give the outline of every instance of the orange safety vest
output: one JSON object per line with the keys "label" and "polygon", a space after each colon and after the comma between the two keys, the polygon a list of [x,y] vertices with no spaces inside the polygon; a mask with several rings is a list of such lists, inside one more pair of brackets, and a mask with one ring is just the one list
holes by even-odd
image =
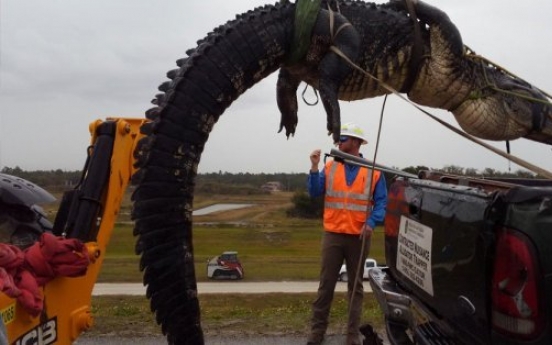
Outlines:
{"label": "orange safety vest", "polygon": [[[367,168],[361,167],[358,172],[358,174],[351,186],[347,185],[346,181],[345,166],[341,163],[330,161],[325,165],[325,191],[324,226],[325,230],[330,232],[359,235],[370,214],[369,204],[373,202],[368,198],[372,196],[376,185],[381,175],[380,171],[375,171],[372,175],[372,170]],[[373,175],[374,181],[370,183]],[[371,193],[368,192],[371,186]]]}

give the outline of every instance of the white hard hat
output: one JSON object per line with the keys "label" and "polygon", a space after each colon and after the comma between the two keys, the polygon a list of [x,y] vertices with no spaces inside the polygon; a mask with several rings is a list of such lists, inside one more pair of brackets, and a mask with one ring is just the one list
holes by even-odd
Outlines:
{"label": "white hard hat", "polygon": [[362,144],[367,144],[367,140],[366,140],[364,132],[359,126],[354,123],[346,123],[341,126],[340,135],[343,136],[348,136],[357,138],[362,140]]}

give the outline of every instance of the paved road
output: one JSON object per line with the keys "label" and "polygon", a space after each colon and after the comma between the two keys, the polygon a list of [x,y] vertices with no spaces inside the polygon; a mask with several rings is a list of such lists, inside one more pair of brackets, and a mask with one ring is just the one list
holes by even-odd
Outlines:
{"label": "paved road", "polygon": [[[198,294],[229,293],[293,293],[316,292],[318,287],[318,281],[293,281],[269,282],[224,281],[215,281],[198,283]],[[290,336],[286,335],[276,336],[269,335],[247,336],[214,336],[206,336],[205,343],[209,345],[297,345],[306,343],[306,336]],[[161,336],[151,337],[125,338],[110,336],[88,337],[83,335],[73,344],[78,345],[94,345],[98,344],[107,345],[156,345],[167,344],[166,338]],[[96,296],[105,295],[140,295],[145,296],[145,287],[139,283],[96,283],[92,294]],[[323,345],[340,345],[344,343],[345,337],[341,335],[329,335]],[[348,285],[343,282],[337,282],[336,291],[345,292]],[[371,292],[369,282],[364,281],[365,292]]]}
{"label": "paved road", "polygon": [[[284,293],[293,293],[316,292],[318,288],[318,281],[291,281],[269,282],[224,281],[215,281],[211,282],[198,282],[198,294],[243,293]],[[98,283],[94,285],[93,296],[108,295],[140,295],[145,296],[145,287],[140,283]],[[347,288],[347,284],[343,282],[338,282],[336,288],[336,292],[345,292]],[[369,282],[365,280],[364,284],[365,292],[371,292]]]}

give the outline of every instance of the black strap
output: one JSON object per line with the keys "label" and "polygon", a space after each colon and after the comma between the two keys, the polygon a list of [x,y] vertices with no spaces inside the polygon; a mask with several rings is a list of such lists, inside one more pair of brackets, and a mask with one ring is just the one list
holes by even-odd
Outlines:
{"label": "black strap", "polygon": [[413,23],[414,29],[414,44],[413,44],[411,57],[409,63],[409,72],[405,81],[399,91],[402,93],[408,93],[411,89],[418,75],[418,73],[421,67],[421,63],[423,56],[423,42],[421,34],[420,25],[418,21],[414,6],[411,0],[405,0],[406,5],[411,19]]}

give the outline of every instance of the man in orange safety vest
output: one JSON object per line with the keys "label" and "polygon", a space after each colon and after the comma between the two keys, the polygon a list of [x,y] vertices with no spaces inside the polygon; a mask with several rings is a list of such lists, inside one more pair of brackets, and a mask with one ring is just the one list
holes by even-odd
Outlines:
{"label": "man in orange safety vest", "polygon": [[[359,326],[363,300],[363,283],[362,278],[364,262],[369,252],[371,235],[376,225],[384,220],[387,201],[387,192],[385,178],[381,172],[349,164],[345,164],[332,160],[327,162],[320,172],[319,167],[321,150],[314,150],[310,156],[311,166],[308,182],[308,190],[311,197],[324,196],[324,214],[323,218],[324,232],[322,243],[320,280],[317,297],[312,306],[311,328],[307,345],[317,345],[322,343],[328,324],[328,318],[341,265],[345,262],[348,275],[348,295],[349,313],[346,344],[351,345],[361,344]],[[360,146],[367,143],[363,130],[354,123],[348,123],[341,127],[340,140],[338,146],[342,152],[361,157]],[[362,269],[358,270],[359,262]]]}

